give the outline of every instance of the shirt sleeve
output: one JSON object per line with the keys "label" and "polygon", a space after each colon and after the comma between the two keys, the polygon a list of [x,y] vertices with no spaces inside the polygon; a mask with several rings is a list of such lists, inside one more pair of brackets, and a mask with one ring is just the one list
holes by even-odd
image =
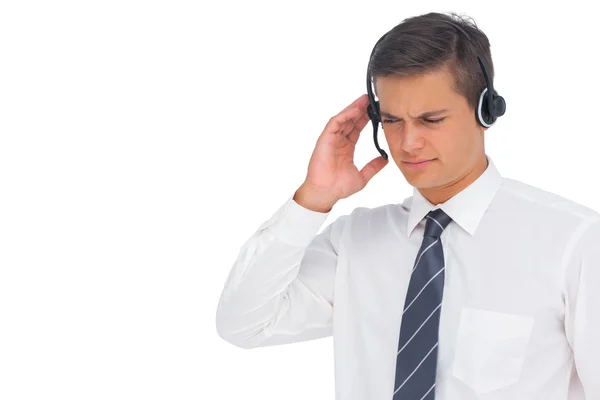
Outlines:
{"label": "shirt sleeve", "polygon": [[347,216],[343,215],[327,226],[321,233],[317,234],[329,214],[312,211],[301,206],[290,196],[271,218],[261,225],[257,231],[242,246],[226,281],[217,307],[216,324],[219,336],[236,347],[249,348],[305,341],[330,336],[332,331],[333,290],[340,237]]}
{"label": "shirt sleeve", "polygon": [[600,220],[584,223],[580,230],[579,238],[574,246],[566,271],[566,281],[567,287],[565,323],[567,338],[573,351],[574,360],[576,371],[582,385],[586,399],[600,399],[600,257]]}

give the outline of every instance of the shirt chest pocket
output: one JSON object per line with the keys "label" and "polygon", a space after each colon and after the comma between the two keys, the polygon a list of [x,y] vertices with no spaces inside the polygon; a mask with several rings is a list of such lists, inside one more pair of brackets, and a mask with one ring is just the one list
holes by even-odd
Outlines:
{"label": "shirt chest pocket", "polygon": [[454,359],[452,365],[452,375],[462,381],[478,393],[487,393],[518,382],[534,323],[534,317],[524,315],[510,314],[473,308],[463,308],[460,319],[456,342]]}

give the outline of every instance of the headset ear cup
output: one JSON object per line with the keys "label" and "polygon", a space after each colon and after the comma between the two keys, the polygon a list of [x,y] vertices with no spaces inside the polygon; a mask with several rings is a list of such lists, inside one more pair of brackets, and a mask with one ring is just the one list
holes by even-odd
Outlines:
{"label": "headset ear cup", "polygon": [[476,118],[479,124],[484,127],[488,127],[492,124],[490,123],[491,117],[488,110],[488,97],[487,88],[485,88],[480,95],[478,106],[476,110],[475,109]]}
{"label": "headset ear cup", "polygon": [[375,102],[371,102],[367,107],[367,112],[369,117],[374,123],[378,123],[382,121],[380,120],[379,107],[379,103],[380,102],[376,101]]}
{"label": "headset ear cup", "polygon": [[494,115],[496,118],[501,116],[505,114],[506,108],[506,103],[503,97],[499,95],[495,95],[494,98],[493,106],[494,110]]}
{"label": "headset ear cup", "polygon": [[[477,120],[481,126],[488,128],[492,126],[496,121],[498,115],[494,112],[497,110],[492,110],[493,114],[490,112],[489,105],[490,97],[487,86],[481,93],[479,102],[478,107],[475,111]],[[494,107],[494,103],[491,103],[492,107]]]}
{"label": "headset ear cup", "polygon": [[489,111],[485,102],[483,103],[481,113],[483,121],[487,126],[492,125],[495,121],[496,118],[492,116],[489,112]]}
{"label": "headset ear cup", "polygon": [[367,113],[371,121],[376,122],[376,116],[374,110],[373,104],[372,103],[367,106]]}

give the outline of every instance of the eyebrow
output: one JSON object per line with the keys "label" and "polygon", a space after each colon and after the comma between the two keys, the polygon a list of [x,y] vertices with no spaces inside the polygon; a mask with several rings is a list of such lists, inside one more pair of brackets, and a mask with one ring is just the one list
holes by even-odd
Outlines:
{"label": "eyebrow", "polygon": [[[450,111],[450,109],[437,109],[439,110],[435,110],[427,111],[419,115],[417,118],[425,119],[431,117]],[[398,117],[397,117],[385,111],[381,111],[380,113],[383,117],[395,119],[403,119]]]}

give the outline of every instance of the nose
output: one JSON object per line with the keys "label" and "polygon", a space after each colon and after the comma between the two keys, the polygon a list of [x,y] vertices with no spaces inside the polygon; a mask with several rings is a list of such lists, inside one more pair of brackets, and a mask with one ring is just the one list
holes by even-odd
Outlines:
{"label": "nose", "polygon": [[424,142],[423,133],[421,129],[413,124],[405,124],[404,128],[401,133],[401,146],[403,150],[407,153],[413,153],[420,150],[424,147]]}

